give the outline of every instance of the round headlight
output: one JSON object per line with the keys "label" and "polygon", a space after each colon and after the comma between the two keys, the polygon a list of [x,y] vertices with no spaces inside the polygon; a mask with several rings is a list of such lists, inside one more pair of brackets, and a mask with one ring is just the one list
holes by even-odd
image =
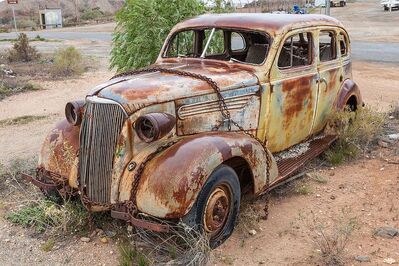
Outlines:
{"label": "round headlight", "polygon": [[173,115],[166,113],[149,113],[138,118],[135,123],[135,128],[136,132],[140,139],[148,143],[159,139],[163,137],[171,131],[175,125],[176,121],[175,117]]}
{"label": "round headlight", "polygon": [[82,110],[84,105],[84,101],[81,100],[79,101],[68,102],[65,107],[65,114],[67,121],[71,124],[75,126],[80,125],[82,120]]}

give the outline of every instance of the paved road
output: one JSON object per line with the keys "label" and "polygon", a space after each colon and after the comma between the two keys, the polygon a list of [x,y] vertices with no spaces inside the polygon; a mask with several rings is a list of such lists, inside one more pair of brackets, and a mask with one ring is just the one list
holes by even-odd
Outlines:
{"label": "paved road", "polygon": [[[108,32],[65,32],[49,31],[45,32],[27,32],[29,38],[33,38],[38,34],[42,37],[48,39],[54,39],[68,41],[85,41],[85,44],[76,44],[77,48],[81,50],[85,55],[101,57],[108,57],[110,49],[110,45],[112,38],[112,33]],[[388,63],[399,63],[399,43],[372,42],[352,41],[352,52],[354,60],[368,61]],[[43,52],[47,51],[49,52],[64,45],[62,42],[56,43],[47,42],[38,47],[39,51]],[[17,34],[13,33],[0,33],[0,39],[15,38]],[[0,42],[0,48],[9,46],[10,44],[6,42]],[[87,42],[92,42],[88,46]]]}

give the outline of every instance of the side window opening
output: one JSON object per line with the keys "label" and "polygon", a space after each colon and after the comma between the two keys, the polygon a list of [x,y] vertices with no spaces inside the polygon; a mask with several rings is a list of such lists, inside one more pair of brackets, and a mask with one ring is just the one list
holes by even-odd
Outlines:
{"label": "side window opening", "polygon": [[280,52],[278,60],[278,67],[281,69],[286,69],[310,65],[312,64],[313,54],[313,42],[311,33],[301,33],[290,36],[286,39]]}
{"label": "side window opening", "polygon": [[162,57],[171,58],[200,58],[227,61],[234,61],[240,63],[246,63],[259,65],[265,61],[268,54],[271,41],[270,37],[266,34],[261,32],[255,32],[243,30],[237,30],[218,28],[203,28],[198,29],[189,29],[175,33],[170,40]]}
{"label": "side window opening", "polygon": [[345,34],[342,32],[341,31],[339,35],[339,39],[340,51],[341,57],[347,56],[348,54],[347,38]]}
{"label": "side window opening", "polygon": [[319,35],[319,58],[321,62],[324,62],[333,60],[337,58],[336,40],[334,31],[321,31]]}
{"label": "side window opening", "polygon": [[179,33],[175,35],[169,46],[167,53],[167,57],[172,57],[189,56],[194,54],[194,52],[195,34],[193,30],[188,30],[190,31],[184,31]]}
{"label": "side window opening", "polygon": [[[217,29],[216,29],[214,33],[206,53],[206,56],[219,55],[223,54],[225,50],[224,34],[223,30]],[[205,37],[203,41],[202,47],[206,47],[205,46],[208,41],[212,31],[211,29],[207,29],[203,32],[205,33]]]}
{"label": "side window opening", "polygon": [[231,51],[233,52],[237,52],[244,51],[246,48],[246,43],[244,38],[242,34],[237,32],[232,32],[231,35]]}

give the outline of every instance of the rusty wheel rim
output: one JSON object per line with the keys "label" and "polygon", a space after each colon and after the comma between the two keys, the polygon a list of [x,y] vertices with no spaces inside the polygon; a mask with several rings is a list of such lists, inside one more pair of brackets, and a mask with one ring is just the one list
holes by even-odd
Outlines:
{"label": "rusty wheel rim", "polygon": [[204,229],[211,237],[214,236],[221,231],[226,223],[228,217],[230,212],[231,199],[230,194],[231,196],[230,189],[225,185],[220,185],[214,189],[209,197],[205,208],[204,219]]}

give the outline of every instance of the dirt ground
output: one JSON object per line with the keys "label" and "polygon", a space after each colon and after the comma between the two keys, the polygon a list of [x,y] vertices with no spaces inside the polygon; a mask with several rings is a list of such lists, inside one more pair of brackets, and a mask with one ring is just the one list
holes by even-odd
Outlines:
{"label": "dirt ground", "polygon": [[[351,235],[345,250],[345,265],[356,265],[361,263],[354,260],[354,256],[364,255],[370,257],[371,261],[363,265],[387,265],[383,259],[392,258],[399,264],[399,237],[388,239],[373,236],[373,230],[378,227],[385,226],[399,227],[399,164],[388,163],[385,159],[399,162],[399,144],[387,148],[378,148],[366,158],[334,168],[312,164],[310,176],[300,181],[309,191],[305,195],[294,192],[287,186],[274,192],[271,201],[269,220],[252,223],[243,222],[226,243],[211,253],[211,265],[320,265],[320,248],[314,243],[313,237],[322,237],[310,228],[314,225],[322,225],[333,229],[337,224],[355,221],[355,229]],[[64,116],[64,106],[67,101],[83,98],[90,89],[111,77],[113,73],[107,70],[106,63],[102,61],[99,69],[85,73],[81,78],[53,81],[33,80],[43,86],[42,90],[11,96],[0,102],[0,120],[18,117],[24,115],[45,115],[46,119],[22,125],[0,127],[0,162],[6,163],[15,158],[30,158],[37,154],[42,141],[55,122]],[[46,253],[40,249],[45,240],[28,229],[12,225],[3,218],[8,198],[3,195],[0,201],[0,265],[117,265],[119,256],[118,245],[114,240],[104,245],[97,239],[88,243],[82,243],[76,235],[58,240],[52,251]],[[388,13],[384,12],[377,1],[359,1],[344,8],[332,8],[332,15],[340,19],[348,29],[353,39],[370,41],[399,42],[399,11]],[[392,103],[399,100],[399,65],[354,61],[353,66],[354,79],[360,87],[366,103],[382,110],[387,110]],[[251,205],[254,209],[262,210],[263,204],[261,200]],[[313,176],[321,176],[325,182],[316,181]],[[247,232],[252,229],[256,230],[256,234],[252,236]]]}

